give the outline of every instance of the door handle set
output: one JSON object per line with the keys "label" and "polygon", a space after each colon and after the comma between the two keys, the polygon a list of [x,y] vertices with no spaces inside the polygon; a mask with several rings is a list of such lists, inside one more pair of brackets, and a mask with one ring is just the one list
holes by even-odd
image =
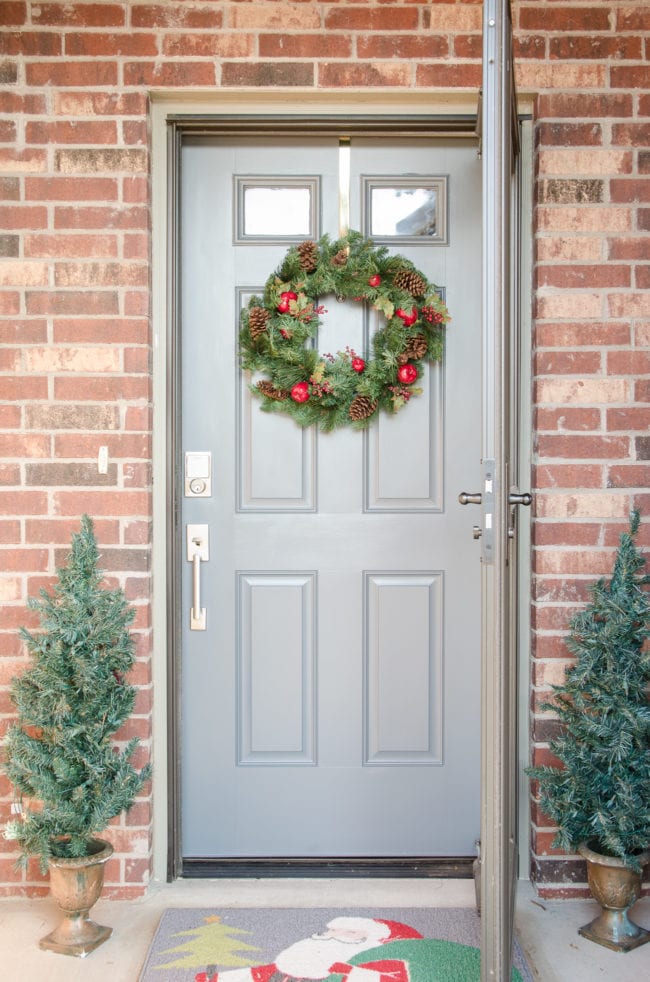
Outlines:
{"label": "door handle set", "polygon": [[207,619],[207,612],[205,607],[201,607],[201,563],[209,561],[209,529],[207,524],[187,524],[186,529],[187,561],[192,563],[192,602],[190,612],[190,630],[206,631]]}
{"label": "door handle set", "polygon": [[[465,506],[470,504],[483,506],[483,528],[475,524],[472,529],[473,539],[482,541],[482,560],[487,563],[493,562],[494,554],[494,530],[493,526],[494,508],[494,471],[495,461],[487,458],[483,463],[483,489],[478,492],[470,492],[462,491],[458,496],[459,503]],[[531,492],[522,492],[513,487],[508,494],[508,505],[513,506],[521,505],[527,507],[531,505],[533,500]],[[515,531],[509,528],[508,534],[511,538]]]}

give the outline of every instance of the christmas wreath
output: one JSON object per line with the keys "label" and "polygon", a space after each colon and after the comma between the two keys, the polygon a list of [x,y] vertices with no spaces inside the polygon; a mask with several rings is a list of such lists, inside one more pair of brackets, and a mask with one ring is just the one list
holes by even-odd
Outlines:
{"label": "christmas wreath", "polygon": [[[326,235],[317,243],[309,239],[290,249],[279,267],[266,281],[263,297],[252,296],[241,316],[240,353],[242,368],[265,376],[250,387],[262,400],[262,409],[288,413],[301,427],[316,424],[326,431],[345,425],[363,429],[380,409],[394,414],[422,389],[414,385],[422,371],[423,361],[438,362],[443,354],[444,326],[450,318],[439,291],[406,257],[388,254],[387,248],[376,248],[358,232],[351,232],[334,242]],[[372,357],[361,357],[352,349],[321,355],[310,342],[316,335],[325,309],[319,302],[331,293],[338,299],[365,302],[383,314],[386,323],[372,336]]]}

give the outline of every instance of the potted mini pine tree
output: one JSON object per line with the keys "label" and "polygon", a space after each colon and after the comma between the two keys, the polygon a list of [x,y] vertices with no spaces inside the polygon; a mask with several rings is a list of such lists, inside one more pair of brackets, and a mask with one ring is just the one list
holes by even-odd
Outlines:
{"label": "potted mini pine tree", "polygon": [[129,809],[149,776],[149,767],[136,771],[130,760],[139,742],[136,737],[121,748],[112,738],[132,713],[136,691],[125,679],[134,662],[134,641],[128,629],[135,615],[121,590],[102,588],[102,573],[98,568],[98,550],[91,519],[84,514],[79,532],[74,534],[68,565],[59,570],[53,595],[41,590],[40,599],[29,600],[29,606],[40,614],[41,633],[21,632],[31,657],[31,666],[12,682],[11,696],[17,711],[17,722],[8,729],[4,767],[20,798],[21,818],[8,824],[4,835],[18,843],[21,863],[37,855],[44,873],[49,867],[51,893],[65,914],[62,924],[40,942],[40,947],[82,957],[106,940],[112,930],[90,921],[88,913],[102,891],[104,865],[114,851],[110,843],[98,838],[113,817]]}
{"label": "potted mini pine tree", "polygon": [[541,806],[559,828],[554,844],[578,852],[586,859],[589,887],[604,910],[594,921],[579,930],[583,936],[618,951],[627,951],[650,940],[650,933],[629,920],[627,911],[641,894],[641,869],[650,860],[650,713],[648,690],[650,679],[650,596],[646,589],[650,576],[644,573],[645,561],[634,541],[639,528],[640,514],[633,512],[629,531],[621,536],[610,580],[600,579],[591,589],[591,602],[572,619],[567,646],[577,660],[566,672],[564,685],[554,686],[554,700],[543,707],[554,712],[560,720],[560,733],[549,746],[562,765],[530,768],[528,773],[538,781]]}

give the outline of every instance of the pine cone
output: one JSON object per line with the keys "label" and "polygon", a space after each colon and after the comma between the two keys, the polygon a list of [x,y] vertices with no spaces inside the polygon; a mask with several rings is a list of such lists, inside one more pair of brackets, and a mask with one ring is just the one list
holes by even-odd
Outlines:
{"label": "pine cone", "polygon": [[248,323],[251,337],[254,341],[267,330],[267,324],[269,317],[269,312],[264,308],[257,306],[250,309]]}
{"label": "pine cone", "polygon": [[276,401],[285,401],[290,396],[288,390],[280,389],[276,388],[270,380],[261,380],[256,386],[260,393],[270,399]]}
{"label": "pine cone", "polygon": [[406,360],[419,360],[425,357],[428,351],[428,342],[426,337],[421,333],[409,338],[404,353]]}
{"label": "pine cone", "polygon": [[344,266],[347,264],[349,257],[348,251],[345,249],[341,249],[332,257],[331,261],[332,265],[340,267]]}
{"label": "pine cone", "polygon": [[357,395],[354,399],[349,410],[349,416],[352,421],[357,421],[369,418],[377,410],[377,402],[365,396]]}
{"label": "pine cone", "polygon": [[407,291],[414,297],[420,297],[425,295],[427,288],[427,284],[423,278],[416,272],[406,269],[400,269],[394,277],[394,285],[399,289]]}
{"label": "pine cone", "polygon": [[317,268],[318,262],[318,251],[316,243],[311,240],[306,240],[298,245],[297,250],[299,257],[301,266],[306,272],[311,273]]}

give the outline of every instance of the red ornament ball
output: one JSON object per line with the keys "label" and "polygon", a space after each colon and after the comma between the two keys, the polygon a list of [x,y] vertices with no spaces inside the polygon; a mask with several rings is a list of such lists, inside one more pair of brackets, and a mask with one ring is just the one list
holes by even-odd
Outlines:
{"label": "red ornament ball", "polygon": [[281,313],[287,313],[290,309],[290,302],[297,299],[297,294],[292,291],[286,291],[281,293],[280,297],[280,301],[277,305],[277,310]]}
{"label": "red ornament ball", "polygon": [[362,373],[365,369],[366,363],[363,358],[358,357],[354,357],[351,362],[351,365],[354,371],[358,373]]}
{"label": "red ornament ball", "polygon": [[410,313],[405,311],[401,308],[397,308],[395,312],[396,315],[401,318],[405,327],[411,326],[418,320],[418,314],[417,307],[414,306]]}
{"label": "red ornament ball", "polygon": [[374,274],[368,278],[368,284],[372,287],[378,287],[382,282],[380,274]]}
{"label": "red ornament ball", "polygon": [[415,365],[408,363],[399,367],[397,375],[399,380],[402,384],[408,385],[412,384],[418,377],[418,371]]}
{"label": "red ornament ball", "polygon": [[309,387],[309,383],[305,382],[299,382],[292,387],[290,394],[293,400],[298,403],[303,403],[309,400],[310,396]]}

